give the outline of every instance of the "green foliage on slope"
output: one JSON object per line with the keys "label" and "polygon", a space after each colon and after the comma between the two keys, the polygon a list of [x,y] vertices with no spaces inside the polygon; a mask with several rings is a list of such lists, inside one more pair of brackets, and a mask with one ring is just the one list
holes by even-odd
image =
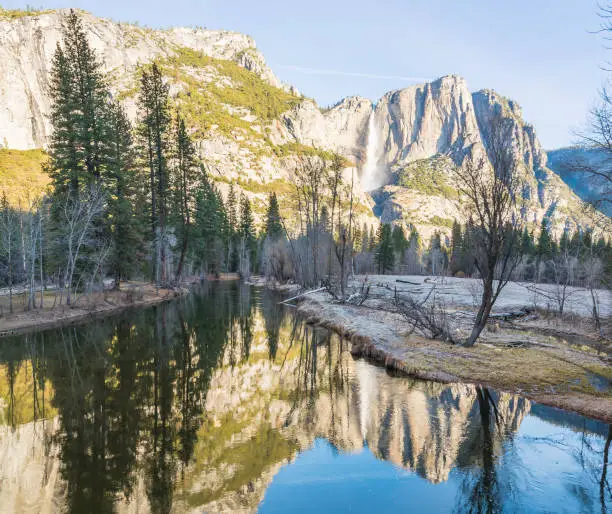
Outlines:
{"label": "green foliage on slope", "polygon": [[450,185],[449,180],[449,173],[452,169],[452,164],[448,158],[441,156],[430,158],[417,160],[410,163],[397,171],[397,185],[432,196],[441,196],[450,199],[455,199],[459,196],[457,190]]}
{"label": "green foliage on slope", "polygon": [[50,183],[50,178],[42,169],[42,165],[46,158],[46,153],[40,149],[27,150],[23,151],[19,150],[0,149],[0,193],[5,192],[11,205],[18,206],[21,201],[25,205],[28,200],[32,200],[41,194]]}
{"label": "green foliage on slope", "polygon": [[[166,75],[182,87],[177,96],[177,102],[192,127],[203,136],[214,127],[223,134],[234,138],[238,135],[256,140],[264,139],[265,125],[299,103],[301,99],[279,88],[272,86],[257,75],[234,62],[213,58],[190,48],[177,47],[173,56],[167,58],[160,63]],[[250,115],[257,119],[245,120]],[[261,130],[256,130],[257,125]]]}
{"label": "green foliage on slope", "polygon": [[8,9],[0,6],[0,19],[6,19],[13,20],[29,16],[33,16],[37,15],[46,14],[53,12],[52,10],[35,8],[28,6],[24,9]]}

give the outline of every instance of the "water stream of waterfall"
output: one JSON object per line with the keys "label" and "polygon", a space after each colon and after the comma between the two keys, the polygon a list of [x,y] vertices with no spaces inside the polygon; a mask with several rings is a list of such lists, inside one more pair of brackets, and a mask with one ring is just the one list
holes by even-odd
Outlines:
{"label": "water stream of waterfall", "polygon": [[361,184],[365,191],[371,191],[380,185],[380,178],[377,173],[378,167],[379,147],[380,145],[379,134],[376,129],[375,116],[375,109],[373,108],[369,118],[366,151],[366,160],[362,171]]}

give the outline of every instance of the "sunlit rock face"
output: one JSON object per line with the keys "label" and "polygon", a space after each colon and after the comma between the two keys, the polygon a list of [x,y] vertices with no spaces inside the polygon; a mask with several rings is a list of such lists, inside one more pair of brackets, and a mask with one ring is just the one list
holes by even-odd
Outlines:
{"label": "sunlit rock face", "polygon": [[[111,86],[133,120],[137,117],[136,99],[138,67],[156,59],[167,60],[177,57],[183,48],[239,66],[276,88],[271,95],[290,94],[291,101],[271,117],[257,112],[256,106],[231,104],[225,98],[215,98],[218,111],[212,119],[190,120],[200,155],[210,167],[221,191],[227,193],[227,182],[236,181],[255,204],[255,213],[264,210],[267,188],[287,191],[295,169],[299,145],[337,152],[354,164],[344,174],[354,184],[359,203],[367,209],[373,205],[363,190],[372,191],[377,204],[375,213],[382,221],[417,226],[425,238],[438,229],[448,233],[453,219],[465,220],[452,170],[466,159],[485,155],[492,116],[500,112],[513,123],[513,144],[523,186],[522,193],[527,205],[522,210],[526,222],[538,223],[546,216],[555,230],[589,223],[580,212],[580,201],[547,165],[534,128],[523,121],[519,105],[488,89],[471,94],[465,79],[454,75],[387,93],[377,101],[351,96],[324,110],[290,86],[280,84],[249,36],[232,32],[197,28],[150,29],[103,19],[79,10],[87,36],[109,75]],[[27,149],[45,147],[51,133],[47,87],[52,56],[60,39],[65,9],[10,18],[0,18],[0,147]],[[201,103],[194,94],[210,99],[208,87],[240,88],[253,98],[263,97],[254,84],[236,84],[236,77],[219,66],[188,59],[178,63],[178,74],[168,75],[171,97]],[[441,178],[433,179],[427,170],[441,156],[449,160]],[[421,180],[405,180],[406,168],[415,163]],[[359,223],[376,224],[375,217],[360,215]],[[445,184],[441,191],[430,185],[441,180]],[[220,112],[230,116],[219,121]]]}
{"label": "sunlit rock face", "polygon": [[[45,145],[50,132],[48,119],[49,107],[47,84],[53,54],[61,38],[63,20],[68,10],[56,10],[44,14],[23,16],[16,19],[0,19],[0,145],[15,149],[39,148]],[[114,89],[120,90],[132,81],[131,75],[138,66],[150,62],[156,58],[172,56],[176,47],[188,47],[215,58],[234,61],[278,87],[280,83],[265,63],[252,38],[235,32],[203,29],[175,28],[164,30],[155,30],[95,17],[88,13],[79,11],[90,45],[95,49],[105,68],[112,76]]]}
{"label": "sunlit rock face", "polygon": [[450,154],[459,164],[472,145],[480,142],[471,94],[464,79],[454,75],[439,78],[431,83],[413,86],[386,94],[377,105],[376,114],[378,121],[377,125],[383,133],[384,148],[383,163],[388,166],[430,157],[439,154]]}

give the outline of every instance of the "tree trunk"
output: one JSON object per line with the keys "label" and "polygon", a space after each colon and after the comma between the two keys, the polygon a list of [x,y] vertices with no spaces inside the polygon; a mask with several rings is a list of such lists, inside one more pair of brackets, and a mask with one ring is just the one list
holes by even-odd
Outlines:
{"label": "tree trunk", "polygon": [[470,347],[474,345],[482,331],[486,325],[492,308],[493,292],[493,278],[488,278],[485,282],[480,306],[476,318],[472,331],[465,344],[465,346]]}
{"label": "tree trunk", "polygon": [[9,309],[10,313],[13,313],[13,270],[11,248],[11,233],[9,228],[8,241],[8,268],[9,290]]}

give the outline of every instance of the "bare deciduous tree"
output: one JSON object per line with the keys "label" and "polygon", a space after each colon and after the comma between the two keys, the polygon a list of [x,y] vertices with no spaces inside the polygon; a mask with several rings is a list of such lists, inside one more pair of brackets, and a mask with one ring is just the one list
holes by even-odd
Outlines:
{"label": "bare deciduous tree", "polygon": [[489,136],[486,142],[487,156],[468,158],[457,171],[457,181],[459,190],[466,198],[467,219],[471,216],[475,221],[474,242],[474,264],[483,283],[482,295],[471,334],[465,342],[468,347],[474,345],[487,322],[493,306],[502,290],[510,279],[519,257],[518,240],[519,229],[516,206],[519,192],[516,161],[513,154],[512,122],[499,113],[491,119]]}
{"label": "bare deciduous tree", "polygon": [[71,305],[71,293],[76,287],[73,283],[74,275],[82,255],[82,249],[89,243],[93,233],[94,220],[104,211],[104,195],[100,185],[93,185],[82,193],[79,197],[69,196],[65,199],[62,211],[62,221],[64,225],[63,234],[67,251],[63,283],[67,290],[67,304]]}
{"label": "bare deciduous tree", "polygon": [[16,216],[13,209],[9,205],[8,200],[4,192],[1,199],[0,226],[0,241],[1,247],[7,259],[7,275],[9,291],[9,311],[13,314],[13,295],[14,269],[13,262],[14,258],[13,251],[15,247],[17,234],[16,233]]}

